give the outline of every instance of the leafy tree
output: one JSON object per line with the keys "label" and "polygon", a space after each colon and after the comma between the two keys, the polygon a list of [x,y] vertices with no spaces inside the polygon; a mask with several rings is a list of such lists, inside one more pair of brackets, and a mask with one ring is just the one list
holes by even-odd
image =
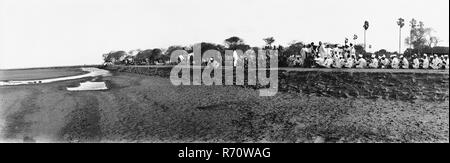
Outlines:
{"label": "leafy tree", "polygon": [[[147,64],[154,63],[152,62],[156,59],[156,55],[154,55],[154,49],[149,49],[142,51],[137,54],[135,58],[136,62],[141,64],[145,63]],[[155,51],[157,51],[156,49]]]}
{"label": "leafy tree", "polygon": [[289,46],[284,49],[282,47],[282,50],[279,50],[279,58],[278,56],[279,62],[279,66],[281,67],[285,67],[289,66],[288,59],[288,58],[293,55],[297,55],[300,54],[302,48],[305,46],[303,42],[298,42],[294,41],[290,43]]}
{"label": "leafy tree", "polygon": [[248,45],[244,44],[238,44],[240,45],[235,45],[230,49],[235,50],[241,50],[242,52],[246,52],[248,50],[252,48]]}
{"label": "leafy tree", "polygon": [[414,19],[413,19],[409,22],[410,24],[411,29],[410,32],[410,36],[405,39],[405,43],[409,45],[410,45],[410,47],[414,49],[418,49],[419,54],[421,51],[421,49],[426,48],[424,47],[428,45],[426,43],[430,41],[426,38],[429,37],[432,30],[431,28],[426,28],[423,22],[422,21],[418,21]]}
{"label": "leafy tree", "polygon": [[301,49],[305,46],[303,42],[294,42],[290,44],[284,51],[285,55],[288,56],[299,54],[300,54]]}
{"label": "leafy tree", "polygon": [[359,44],[354,46],[356,53],[357,54],[366,54],[367,53],[364,47],[364,45]]}
{"label": "leafy tree", "polygon": [[164,62],[164,59],[168,57],[165,57],[161,49],[157,48],[156,48],[152,50],[151,57],[149,59],[151,63],[154,63],[155,61],[160,62]]}
{"label": "leafy tree", "polygon": [[[168,47],[164,54],[164,57],[169,57],[164,59],[167,59],[170,60],[170,57],[173,52],[177,50],[184,50],[184,47],[178,45],[175,45]],[[170,61],[173,62],[177,62],[175,61]],[[166,61],[168,60],[164,60]]]}
{"label": "leafy tree", "polygon": [[433,54],[444,55],[449,54],[449,47],[436,46],[432,47],[428,46],[426,46],[421,49],[420,49],[420,53],[419,50],[419,49],[413,49],[409,48],[405,50],[404,55],[406,56],[410,56],[414,54],[419,54],[417,55],[423,56],[420,54]]}
{"label": "leafy tree", "polygon": [[424,23],[421,21],[417,22],[417,20],[413,19],[410,22],[411,31],[410,32],[410,36],[406,38],[406,43],[410,45],[415,49],[425,45],[426,41],[427,43],[426,37],[427,33],[429,33],[431,29],[427,28],[425,28]]}
{"label": "leafy tree", "polygon": [[438,38],[439,37],[434,36],[430,36],[428,42],[427,42],[429,47],[433,47],[438,46],[436,45],[440,43],[439,42],[443,41]]}
{"label": "leafy tree", "polygon": [[389,52],[388,51],[384,49],[381,49],[373,53],[379,56],[383,55],[384,54],[388,54]]}
{"label": "leafy tree", "polygon": [[172,46],[171,46],[165,51],[165,55],[170,56],[171,56],[172,52],[176,50],[183,50],[184,48],[182,46],[174,45]]}
{"label": "leafy tree", "polygon": [[388,57],[393,54],[397,54],[397,52],[390,52],[385,49],[381,49],[373,53],[376,54],[378,56],[386,55],[386,57]]}
{"label": "leafy tree", "polygon": [[124,51],[112,51],[112,52],[104,54],[103,55],[104,62],[112,62],[116,63],[121,62],[119,61],[127,55],[128,54]]}
{"label": "leafy tree", "polygon": [[264,40],[267,46],[271,46],[274,41],[275,43],[275,39],[273,37],[270,37],[262,39]]}
{"label": "leafy tree", "polygon": [[244,40],[236,36],[232,36],[234,37],[231,37],[227,39],[224,40],[224,42],[227,47],[232,47],[230,46],[242,44],[244,43]]}
{"label": "leafy tree", "polygon": [[161,55],[157,56],[157,58],[156,58],[158,62],[162,63],[166,63],[165,62],[170,60],[170,56],[168,55],[166,55],[162,53]]}
{"label": "leafy tree", "polygon": [[201,45],[201,49],[202,47],[201,52],[202,54],[209,50],[216,50],[222,53],[224,51],[224,47],[213,43],[202,42]]}

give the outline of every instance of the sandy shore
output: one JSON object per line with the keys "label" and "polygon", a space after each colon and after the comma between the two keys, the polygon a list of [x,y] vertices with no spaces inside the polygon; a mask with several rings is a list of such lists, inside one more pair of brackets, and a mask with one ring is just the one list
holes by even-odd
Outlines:
{"label": "sandy shore", "polygon": [[84,79],[47,84],[0,87],[0,123],[2,141],[25,142],[449,142],[449,101],[407,101],[375,99],[324,97],[295,93],[280,93],[273,97],[258,97],[258,90],[233,86],[173,86],[168,79],[154,76],[146,76],[128,73],[115,73],[114,76],[104,78],[111,90],[70,92],[65,87],[76,85]]}

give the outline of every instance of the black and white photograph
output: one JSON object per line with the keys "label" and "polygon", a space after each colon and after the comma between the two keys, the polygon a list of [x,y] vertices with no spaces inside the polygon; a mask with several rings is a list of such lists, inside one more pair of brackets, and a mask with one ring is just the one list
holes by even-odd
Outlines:
{"label": "black and white photograph", "polygon": [[175,144],[181,143],[204,144],[228,144],[229,149],[196,151],[188,146],[173,150],[178,158],[199,157],[207,160],[214,157],[270,157],[280,151],[268,148],[238,148],[242,142],[248,146],[269,144],[364,143],[449,143],[449,0],[0,0],[0,143],[116,143]]}

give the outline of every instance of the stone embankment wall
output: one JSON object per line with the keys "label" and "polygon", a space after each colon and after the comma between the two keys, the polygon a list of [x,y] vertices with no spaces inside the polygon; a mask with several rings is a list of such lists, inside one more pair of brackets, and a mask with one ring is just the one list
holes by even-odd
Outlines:
{"label": "stone embankment wall", "polygon": [[[279,79],[279,92],[300,93],[311,95],[344,98],[357,98],[380,99],[410,101],[420,100],[431,101],[449,101],[449,74],[447,70],[443,73],[427,72],[414,73],[414,71],[400,72],[392,72],[385,70],[379,71],[375,70],[367,71],[339,71],[319,69],[306,71],[299,69],[282,69],[278,71]],[[170,66],[107,66],[102,68],[115,72],[125,72],[153,76],[158,76],[168,78],[172,69]],[[257,89],[259,86],[244,86]]]}

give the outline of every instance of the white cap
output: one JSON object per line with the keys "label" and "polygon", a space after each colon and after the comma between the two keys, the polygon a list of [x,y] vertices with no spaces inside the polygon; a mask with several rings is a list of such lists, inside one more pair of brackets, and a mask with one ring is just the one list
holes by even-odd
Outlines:
{"label": "white cap", "polygon": [[397,57],[397,55],[393,54],[394,55],[390,55],[390,57]]}
{"label": "white cap", "polygon": [[357,55],[360,57],[363,57],[363,55],[361,54]]}

